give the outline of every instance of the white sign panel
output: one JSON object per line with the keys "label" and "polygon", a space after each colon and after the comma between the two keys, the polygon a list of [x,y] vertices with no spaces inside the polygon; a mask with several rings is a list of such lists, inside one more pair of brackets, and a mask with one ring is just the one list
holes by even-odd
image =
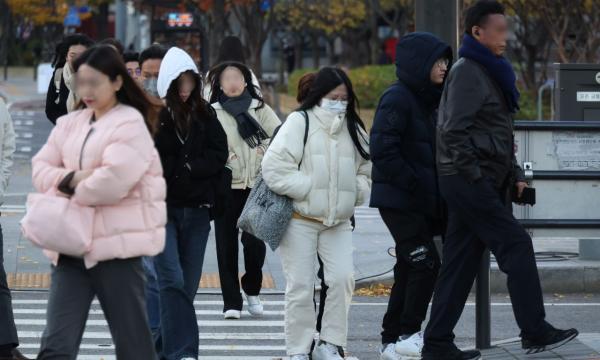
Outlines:
{"label": "white sign panel", "polygon": [[554,132],[552,138],[554,148],[553,151],[558,161],[558,170],[585,170],[589,171],[600,170],[600,135],[596,132]]}
{"label": "white sign panel", "polygon": [[580,102],[600,102],[600,92],[579,92],[578,90],[577,95],[577,101]]}

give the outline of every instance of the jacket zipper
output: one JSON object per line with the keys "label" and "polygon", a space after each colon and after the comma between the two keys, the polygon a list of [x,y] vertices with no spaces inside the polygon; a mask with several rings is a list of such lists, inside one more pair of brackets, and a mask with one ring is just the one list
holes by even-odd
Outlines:
{"label": "jacket zipper", "polygon": [[84,139],[80,152],[79,164],[80,170],[82,170],[83,152],[86,144],[94,129],[95,128],[91,127]]}

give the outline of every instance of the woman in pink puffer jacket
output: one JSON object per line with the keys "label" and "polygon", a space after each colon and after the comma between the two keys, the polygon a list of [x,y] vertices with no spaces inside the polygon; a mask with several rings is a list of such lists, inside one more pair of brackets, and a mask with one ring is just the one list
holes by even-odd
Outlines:
{"label": "woman in pink puffer jacket", "polygon": [[80,205],[94,207],[95,211],[91,250],[82,259],[58,254],[50,254],[54,264],[47,314],[47,326],[44,332],[38,359],[76,359],[92,298],[98,297],[112,333],[118,359],[157,359],[146,316],[144,297],[144,278],[140,256],[152,256],[161,252],[164,246],[166,217],[165,188],[160,161],[150,132],[154,129],[154,106],[130,76],[118,55],[110,46],[99,46],[87,50],[75,63],[78,95],[85,105],[82,110],[73,112],[59,119],[46,144],[33,159],[33,184],[40,193],[55,189],[70,196]]}

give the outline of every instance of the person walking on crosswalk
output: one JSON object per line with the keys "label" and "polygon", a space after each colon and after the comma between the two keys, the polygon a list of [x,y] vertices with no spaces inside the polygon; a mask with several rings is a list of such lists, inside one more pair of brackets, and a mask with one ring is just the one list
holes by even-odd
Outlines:
{"label": "person walking on crosswalk", "polygon": [[76,359],[93,297],[97,296],[113,337],[117,360],[157,360],[146,312],[144,293],[144,276],[140,256],[154,256],[163,250],[165,241],[166,208],[165,199],[166,188],[159,156],[152,137],[156,124],[157,107],[129,75],[120,56],[110,46],[97,46],[87,50],[74,63],[78,95],[83,101],[80,109],[60,118],[44,146],[32,161],[33,185],[39,193],[55,192],[68,197],[81,207],[94,207],[91,245],[83,258],[48,252],[53,263],[46,324],[41,343],[38,359]]}
{"label": "person walking on crosswalk", "polygon": [[[317,255],[323,261],[324,281],[328,287],[318,344],[312,352],[312,360],[342,360],[337,347],[347,345],[348,314],[354,286],[353,247],[350,220],[356,206],[365,202],[369,198],[371,166],[366,133],[363,123],[356,111],[357,100],[348,76],[340,68],[326,67],[318,72],[307,97],[299,109],[289,116],[268,149],[262,163],[263,179],[273,192],[293,198],[294,213],[279,246],[286,283],[285,331],[286,335],[286,350],[293,360],[308,360],[311,346],[315,332],[316,321],[313,300]],[[303,137],[307,124],[305,115],[308,119],[308,136],[305,146]]]}
{"label": "person walking on crosswalk", "polygon": [[[223,213],[215,218],[215,229],[218,265],[224,304],[223,312],[226,319],[239,319],[243,305],[238,270],[239,231],[237,223],[252,188],[255,184],[262,159],[274,131],[282,123],[274,112],[263,100],[252,81],[252,74],[248,67],[240,63],[227,62],[219,65],[210,71],[209,82],[212,88],[210,101],[226,133],[229,152],[227,166],[231,171],[229,200]],[[248,303],[248,310],[251,315],[258,316],[263,315],[263,307],[259,296],[263,277],[262,270],[266,254],[266,246],[264,242],[243,231],[241,238],[244,253],[245,273],[240,281]]]}
{"label": "person walking on crosswalk", "polygon": [[373,160],[373,187],[370,206],[378,209],[395,242],[396,262],[394,269],[394,281],[387,310],[383,320],[381,360],[400,360],[401,356],[419,357],[423,346],[421,329],[433,291],[440,265],[440,260],[433,239],[434,235],[442,235],[445,222],[443,205],[438,186],[435,157],[435,127],[439,102],[443,88],[444,78],[452,58],[452,51],[449,45],[429,33],[418,32],[406,35],[398,42],[396,53],[396,73],[398,80],[384,92],[377,109],[371,134],[371,152]]}
{"label": "person walking on crosswalk", "polygon": [[95,43],[87,35],[81,34],[71,34],[66,36],[57,46],[52,64],[54,71],[48,88],[45,107],[45,112],[51,123],[55,124],[58,118],[74,110],[78,102],[77,93],[75,89],[75,73],[73,69],[73,62],[86,50]]}
{"label": "person walking on crosswalk", "polygon": [[[15,324],[13,316],[11,292],[8,287],[7,278],[3,262],[3,236],[2,229],[0,226],[0,360],[21,360],[26,359],[17,349],[19,343]],[[13,155],[16,149],[15,134],[11,117],[4,102],[0,97],[0,204],[6,191],[11,173],[11,169],[13,162]]]}
{"label": "person walking on crosswalk", "polygon": [[155,140],[163,164],[164,176],[167,182],[167,212],[166,243],[165,250],[154,258],[160,292],[161,336],[162,347],[161,358],[168,360],[197,359],[199,346],[199,330],[194,305],[194,301],[201,277],[204,257],[210,229],[210,212],[217,201],[215,185],[224,169],[228,154],[227,137],[212,107],[202,97],[202,81],[193,59],[184,50],[173,47],[167,53],[161,64],[158,80],[158,94],[167,104],[160,114],[160,125]]}

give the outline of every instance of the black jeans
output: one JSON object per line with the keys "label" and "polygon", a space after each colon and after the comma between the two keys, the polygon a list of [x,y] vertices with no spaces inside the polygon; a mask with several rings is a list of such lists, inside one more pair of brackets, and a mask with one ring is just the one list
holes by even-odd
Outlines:
{"label": "black jeans", "polygon": [[18,344],[17,330],[14,321],[13,315],[11,294],[7,282],[7,276],[4,268],[3,259],[3,238],[2,229],[0,225],[0,347],[9,346],[16,347]]}
{"label": "black jeans", "polygon": [[439,256],[433,241],[433,221],[424,215],[416,212],[410,212],[383,208],[379,210],[382,218],[395,241],[396,261],[394,268],[394,284],[391,291],[387,310],[382,323],[382,344],[395,343],[401,335],[411,335],[420,331],[422,323],[425,319],[429,303],[431,299],[440,265]]}
{"label": "black jeans", "polygon": [[[245,204],[251,189],[232,190],[231,200],[221,216],[215,218],[215,230],[218,266],[225,311],[230,310],[242,310],[243,300],[240,291],[239,272],[238,268],[239,234],[237,222]],[[247,295],[252,296],[259,295],[262,285],[263,276],[262,271],[266,254],[266,246],[264,242],[243,231],[241,241],[243,245],[245,272],[241,280],[242,288]]]}
{"label": "black jeans", "polygon": [[75,360],[82,339],[92,300],[97,296],[109,327],[115,346],[116,357],[120,360],[153,360],[157,359],[151,332],[149,328],[145,303],[144,284],[144,273],[141,262],[141,258],[119,259],[100,262],[91,269],[86,269],[82,259],[61,255],[57,265],[52,271],[52,278],[47,311],[47,324],[42,336],[38,360]]}
{"label": "black jeans", "polygon": [[547,329],[542,293],[531,238],[514,217],[510,208],[505,202],[501,190],[494,188],[494,179],[484,178],[471,185],[459,175],[440,176],[440,189],[447,203],[449,214],[448,227],[443,248],[442,268],[436,284],[430,319],[425,332],[425,351],[442,352],[455,348],[453,330],[460,317],[480,264],[483,253],[487,246],[495,256],[500,269],[508,276],[507,285],[517,323],[525,336],[536,336]]}

